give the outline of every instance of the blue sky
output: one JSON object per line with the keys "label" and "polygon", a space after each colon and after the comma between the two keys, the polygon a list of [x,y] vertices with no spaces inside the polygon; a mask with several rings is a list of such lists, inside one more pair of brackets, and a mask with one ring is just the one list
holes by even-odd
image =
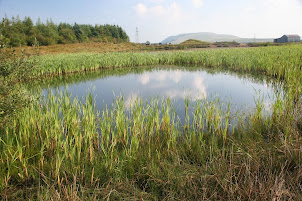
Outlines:
{"label": "blue sky", "polygon": [[172,35],[177,35],[183,33],[206,32],[211,32],[236,35],[242,37],[248,37],[253,38],[255,33],[257,38],[270,37],[279,37],[284,34],[297,34],[302,35],[302,0],[213,0],[111,0],[50,0],[0,0],[0,17],[3,18],[5,14],[9,17],[18,15],[22,18],[29,15],[35,22],[39,16],[43,22],[50,18],[56,23],[60,22],[94,24],[115,24],[120,26],[126,31],[129,36],[131,41],[135,41],[135,28],[138,27],[140,43],[148,40],[152,42],[159,42]]}

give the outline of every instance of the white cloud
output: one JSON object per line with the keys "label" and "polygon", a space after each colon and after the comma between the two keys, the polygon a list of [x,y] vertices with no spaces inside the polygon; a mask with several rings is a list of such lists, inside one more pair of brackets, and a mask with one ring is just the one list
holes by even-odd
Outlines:
{"label": "white cloud", "polygon": [[169,98],[184,99],[187,97],[190,97],[190,99],[195,101],[197,100],[201,100],[207,98],[207,92],[206,87],[201,76],[195,76],[193,81],[192,84],[192,88],[190,89],[182,90],[176,89],[172,89],[165,91],[164,95],[171,97]]}
{"label": "white cloud", "polygon": [[128,97],[127,98],[124,103],[125,105],[126,110],[129,111],[131,107],[132,108],[133,107],[136,101],[140,99],[139,95],[136,93],[132,93],[134,92],[130,93]]}
{"label": "white cloud", "polygon": [[138,79],[141,84],[145,85],[149,83],[150,81],[150,75],[146,73],[142,74],[144,75],[139,76],[139,78]]}
{"label": "white cloud", "polygon": [[[184,2],[173,0],[166,0],[162,3],[143,3],[146,7],[146,12],[142,13],[143,12],[139,12],[136,5],[133,10],[135,14],[135,26],[133,27],[138,27],[140,36],[140,42],[150,41],[153,42],[160,42],[165,38],[171,35],[176,35],[185,32],[189,32],[188,26],[193,26],[196,28],[198,23],[192,21],[193,16],[192,15],[192,11],[185,11],[186,7],[183,7]],[[133,41],[135,37],[135,33],[134,31],[131,40]]]}
{"label": "white cloud", "polygon": [[173,76],[171,78],[175,83],[179,83],[179,82],[182,78],[183,73],[179,70],[175,70],[177,71],[174,71]]}
{"label": "white cloud", "polygon": [[134,8],[137,14],[142,15],[146,14],[147,12],[147,8],[144,4],[140,3],[138,4],[134,7]]}
{"label": "white cloud", "polygon": [[181,15],[181,10],[179,6],[175,1],[168,6],[164,7],[163,5],[159,5],[148,7],[145,5],[141,3],[137,4],[134,8],[136,13],[140,16],[146,18],[151,17],[152,20],[154,20],[154,15],[159,17],[161,17],[156,20],[161,19],[161,20],[166,19],[170,19],[172,16],[172,19],[178,19]]}
{"label": "white cloud", "polygon": [[192,0],[193,5],[195,8],[199,8],[203,5],[203,1],[201,0]]}
{"label": "white cloud", "polygon": [[172,80],[175,83],[179,83],[182,78],[182,72],[179,70],[175,70],[177,71],[169,72],[156,72],[151,74],[149,73],[144,73],[138,77],[138,81],[142,84],[145,85],[149,83],[149,82],[153,80],[154,81],[164,82]]}
{"label": "white cloud", "polygon": [[154,85],[153,83],[151,87],[150,85],[150,89],[154,90],[161,89],[167,87],[165,88],[169,87],[169,84],[167,83],[155,83]]}
{"label": "white cloud", "polygon": [[203,78],[200,76],[196,76],[194,79],[193,85],[195,88],[195,94],[196,96],[192,98],[197,100],[200,99],[205,99],[207,97],[207,93],[205,84],[203,82]]}
{"label": "white cloud", "polygon": [[155,6],[150,8],[150,13],[159,16],[157,15],[162,15],[164,13],[164,9],[160,4],[159,6]]}
{"label": "white cloud", "polygon": [[158,3],[156,4],[164,2],[166,0],[148,0],[148,1],[154,3]]}
{"label": "white cloud", "polygon": [[168,76],[168,74],[166,73],[156,73],[156,74],[153,78],[154,80],[161,81],[166,81]]}
{"label": "white cloud", "polygon": [[[160,89],[160,91],[163,91],[163,95],[172,98],[179,99],[183,99],[189,96],[192,100],[196,100],[205,99],[207,96],[207,90],[201,75],[195,75],[192,80],[186,80],[185,72],[178,70],[174,70],[176,71],[156,72],[149,74],[148,72],[143,74],[138,77],[138,81],[143,85],[147,85],[146,87],[150,89]],[[184,79],[185,83],[181,83],[180,87],[181,86],[186,83],[189,84],[188,89],[179,89],[175,88],[176,84],[177,84]]]}
{"label": "white cloud", "polygon": [[185,91],[183,91],[176,89],[172,89],[174,90],[168,90],[164,92],[165,96],[168,97],[172,99],[183,99],[187,96],[186,95]]}
{"label": "white cloud", "polygon": [[252,4],[248,5],[248,9],[242,11],[239,17],[236,18],[237,23],[250,22],[243,25],[247,27],[242,27],[243,31],[245,29],[258,34],[258,37],[279,37],[284,34],[297,34],[301,33],[301,27],[297,26],[298,19],[302,19],[302,4],[297,0],[255,0]]}
{"label": "white cloud", "polygon": [[181,14],[180,8],[176,2],[173,2],[168,8],[167,10],[169,14],[170,13],[172,15],[173,19],[177,19],[180,18]]}
{"label": "white cloud", "polygon": [[152,0],[144,0],[146,7],[146,11],[142,16],[136,9],[136,25],[140,31],[140,38],[142,42],[148,40],[152,42],[159,42],[167,37],[184,33],[205,32],[210,32],[236,35],[240,37],[253,38],[255,33],[257,38],[273,38],[282,36],[284,34],[297,34],[302,35],[302,30],[298,20],[302,18],[302,0],[251,0],[236,2],[235,0],[223,2],[216,4],[208,2],[207,7],[201,13],[199,9],[191,9],[205,6],[205,0],[198,0],[186,1],[191,6],[183,6],[185,1],[175,0],[164,1],[159,3]]}

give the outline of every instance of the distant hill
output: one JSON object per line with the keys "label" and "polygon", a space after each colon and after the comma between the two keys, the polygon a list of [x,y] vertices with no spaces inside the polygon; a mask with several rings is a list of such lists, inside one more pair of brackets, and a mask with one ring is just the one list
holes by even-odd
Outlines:
{"label": "distant hill", "polygon": [[229,42],[234,41],[242,43],[259,42],[273,42],[273,39],[269,38],[263,39],[255,38],[257,39],[251,38],[242,38],[237,36],[224,34],[219,34],[208,32],[202,32],[198,33],[192,33],[176,35],[177,36],[171,36],[167,38],[160,43],[165,44],[170,44],[168,43],[175,44],[179,44],[190,39],[200,40],[201,41],[214,43],[212,42]]}
{"label": "distant hill", "polygon": [[179,44],[183,45],[208,45],[211,43],[207,42],[206,42],[194,39],[190,39],[185,41]]}

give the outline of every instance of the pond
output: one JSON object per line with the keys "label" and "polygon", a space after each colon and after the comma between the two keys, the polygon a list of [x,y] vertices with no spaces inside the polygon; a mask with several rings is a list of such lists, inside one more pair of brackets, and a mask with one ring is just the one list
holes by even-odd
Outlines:
{"label": "pond", "polygon": [[263,76],[259,75],[250,75],[234,73],[226,71],[191,67],[159,66],[154,67],[121,69],[110,70],[72,75],[44,81],[44,84],[40,84],[43,89],[43,93],[46,97],[49,92],[66,91],[70,93],[72,97],[85,97],[89,91],[95,98],[96,106],[100,111],[106,106],[111,106],[116,96],[123,96],[126,109],[129,109],[136,99],[141,98],[144,100],[149,100],[153,98],[170,98],[176,111],[181,118],[184,114],[185,110],[185,98],[189,98],[191,105],[198,101],[206,101],[218,100],[224,103],[230,102],[231,112],[240,111],[245,112],[252,111],[256,107],[255,100],[262,99],[265,113],[269,113],[271,105],[275,100],[273,84]]}

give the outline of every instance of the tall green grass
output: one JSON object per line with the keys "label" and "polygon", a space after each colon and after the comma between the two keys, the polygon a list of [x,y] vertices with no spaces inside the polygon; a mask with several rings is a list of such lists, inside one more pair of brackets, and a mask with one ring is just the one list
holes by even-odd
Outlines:
{"label": "tall green grass", "polygon": [[[98,110],[90,93],[84,100],[71,99],[70,95],[62,92],[57,95],[49,95],[46,100],[35,100],[31,106],[22,110],[12,122],[12,126],[1,131],[0,156],[1,189],[7,189],[15,185],[21,185],[29,189],[38,184],[42,186],[52,185],[63,194],[62,186],[69,186],[73,182],[85,189],[128,180],[135,181],[136,185],[145,185],[146,191],[156,199],[162,199],[160,182],[151,178],[153,174],[158,175],[163,170],[168,174],[175,174],[174,170],[163,166],[178,163],[191,164],[192,168],[206,168],[209,164],[212,168],[218,156],[232,160],[230,154],[242,153],[244,158],[254,157],[254,150],[246,150],[246,143],[264,143],[268,139],[267,145],[273,145],[288,146],[285,141],[294,139],[293,131],[287,131],[291,126],[283,127],[285,117],[288,124],[295,124],[294,118],[290,123],[291,115],[283,112],[286,106],[280,96],[274,105],[272,117],[262,115],[262,102],[258,101],[256,110],[245,117],[239,115],[230,117],[230,110],[222,110],[230,103],[221,103],[218,98],[210,102],[206,100],[198,101],[192,106],[187,98],[186,105],[185,123],[181,124],[178,116],[169,99],[151,99],[145,102],[141,99],[137,99],[128,112],[125,106],[123,97],[117,97],[111,107]],[[229,122],[235,119],[239,122],[237,127],[230,126]],[[301,159],[298,155],[292,159],[295,164],[300,164]],[[170,187],[177,189],[174,183]],[[224,189],[220,189],[220,193],[224,193]],[[207,171],[203,170],[204,174],[208,175]],[[277,135],[284,132],[284,136]],[[284,129],[281,133],[279,129]],[[174,178],[174,182],[178,180]]]}
{"label": "tall green grass", "polygon": [[[96,70],[102,68],[112,68],[164,64],[193,64],[214,68],[222,67],[236,71],[262,73],[283,83],[284,95],[276,94],[276,100],[272,106],[270,115],[263,115],[263,101],[256,99],[256,109],[245,116],[239,114],[231,116],[229,103],[222,103],[218,98],[212,101],[202,100],[191,106],[189,99],[185,99],[185,123],[181,124],[178,115],[174,109],[170,99],[153,99],[147,100],[137,99],[129,111],[125,108],[123,97],[117,97],[110,108],[96,108],[94,100],[90,94],[84,99],[72,99],[69,94],[50,95],[45,99],[33,99],[31,105],[19,111],[10,123],[0,129],[0,179],[1,199],[53,199],[76,200],[121,199],[172,200],[176,199],[189,200],[221,199],[232,200],[254,200],[289,199],[300,200],[302,196],[301,184],[302,180],[301,95],[301,85],[302,45],[292,45],[292,46],[183,52],[153,53],[128,53],[49,55],[37,57],[38,63],[33,73],[33,77],[50,76],[74,72]],[[237,122],[235,127],[232,122]]]}
{"label": "tall green grass", "polygon": [[268,75],[280,78],[286,78],[287,74],[291,74],[291,72],[300,72],[297,70],[301,67],[302,45],[289,45],[291,46],[274,47],[225,49],[193,51],[171,52],[164,52],[150,53],[146,52],[132,53],[106,53],[102,54],[86,53],[66,54],[46,55],[38,56],[38,65],[33,74],[37,76],[51,74],[62,74],[77,71],[85,71],[107,68],[113,68],[139,66],[158,65],[184,65],[193,64],[208,67],[223,67],[236,70],[248,72],[253,71],[262,72]]}
{"label": "tall green grass", "polygon": [[165,52],[113,53],[107,53],[101,54],[87,53],[46,55],[38,56],[34,60],[38,63],[32,73],[33,77],[60,75],[71,73],[97,70],[140,66],[161,65],[192,65],[213,68],[223,68],[234,71],[247,72],[253,73],[256,72],[273,78],[286,84],[284,90],[289,91],[289,94],[294,94],[296,100],[302,91],[301,87],[302,77],[302,44],[294,45],[271,47],[247,48],[222,49],[206,50],[197,51]]}

